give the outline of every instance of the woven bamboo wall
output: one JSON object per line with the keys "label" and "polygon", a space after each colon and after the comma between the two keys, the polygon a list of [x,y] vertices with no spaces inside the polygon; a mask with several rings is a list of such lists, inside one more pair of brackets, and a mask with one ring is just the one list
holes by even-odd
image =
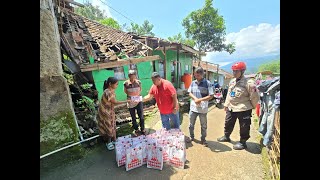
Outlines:
{"label": "woven bamboo wall", "polygon": [[273,141],[270,148],[268,152],[268,155],[270,167],[271,175],[273,179],[280,179],[280,110],[278,111],[276,111],[275,116],[274,128],[273,135]]}

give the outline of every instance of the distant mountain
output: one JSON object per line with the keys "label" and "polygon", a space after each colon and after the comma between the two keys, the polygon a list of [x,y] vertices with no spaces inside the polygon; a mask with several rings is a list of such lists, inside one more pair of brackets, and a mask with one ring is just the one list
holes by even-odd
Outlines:
{"label": "distant mountain", "polygon": [[[280,55],[274,55],[270,56],[266,56],[254,58],[246,59],[241,60],[246,63],[247,67],[246,74],[249,74],[257,72],[260,65],[270,62],[275,61],[273,60],[278,60],[280,59]],[[234,63],[238,61],[235,61],[231,63],[220,67],[222,68],[222,69],[228,72],[232,73],[231,67],[233,64]]]}

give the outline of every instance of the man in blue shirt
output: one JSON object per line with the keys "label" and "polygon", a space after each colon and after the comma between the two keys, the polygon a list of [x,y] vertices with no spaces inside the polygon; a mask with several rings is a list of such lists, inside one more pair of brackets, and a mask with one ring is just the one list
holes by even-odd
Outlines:
{"label": "man in blue shirt", "polygon": [[208,101],[213,98],[214,93],[213,90],[213,85],[207,80],[202,76],[204,76],[204,72],[203,68],[199,67],[197,67],[194,72],[194,76],[196,80],[193,81],[188,89],[189,96],[191,97],[190,108],[189,116],[190,120],[189,129],[190,134],[190,138],[187,139],[187,142],[190,142],[194,140],[194,127],[196,120],[197,116],[199,116],[201,127],[201,143],[205,146],[207,146],[206,138],[207,132],[207,119],[208,105]]}

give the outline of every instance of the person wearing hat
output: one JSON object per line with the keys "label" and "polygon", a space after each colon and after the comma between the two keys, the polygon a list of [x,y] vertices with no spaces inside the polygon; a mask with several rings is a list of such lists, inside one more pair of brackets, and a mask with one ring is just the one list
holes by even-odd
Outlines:
{"label": "person wearing hat", "polygon": [[176,90],[170,81],[161,78],[158,72],[153,72],[152,75],[152,80],[153,84],[150,89],[148,95],[146,95],[143,99],[143,101],[147,101],[152,99],[154,97],[156,101],[160,114],[162,123],[162,127],[167,129],[167,130],[171,129],[170,121],[169,120],[173,121],[173,128],[175,128],[179,129],[180,127],[179,111],[179,107]]}
{"label": "person wearing hat", "polygon": [[[129,79],[127,80],[123,83],[124,87],[124,91],[127,95],[128,102],[127,104],[132,120],[133,127],[135,131],[134,130],[134,135],[136,136],[141,133],[142,134],[146,134],[144,122],[143,108],[143,104],[141,96],[141,89],[142,91],[141,85],[141,81],[137,80],[136,77],[136,71],[134,70],[129,70],[128,75]],[[136,119],[136,112],[137,112],[139,119],[140,131]]]}
{"label": "person wearing hat", "polygon": [[220,142],[231,142],[230,136],[233,130],[236,120],[239,119],[240,131],[240,141],[236,143],[233,147],[233,149],[238,150],[247,149],[246,141],[250,138],[250,130],[252,109],[254,109],[259,100],[259,95],[257,91],[255,82],[253,79],[244,77],[244,73],[246,69],[246,64],[243,62],[236,62],[232,67],[234,78],[230,81],[227,96],[225,101],[224,106],[226,113],[224,131],[224,136],[217,139]]}

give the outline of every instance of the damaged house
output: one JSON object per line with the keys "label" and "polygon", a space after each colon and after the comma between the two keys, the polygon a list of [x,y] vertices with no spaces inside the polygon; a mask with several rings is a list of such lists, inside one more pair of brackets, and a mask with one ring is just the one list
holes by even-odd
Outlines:
{"label": "damaged house", "polygon": [[213,83],[215,79],[216,80],[217,80],[220,86],[224,88],[228,85],[233,76],[232,74],[227,72],[219,67],[215,64],[208,62],[202,61],[201,60],[199,65],[199,61],[194,61],[193,64],[193,68],[195,68],[199,66],[203,68],[205,72],[206,76],[206,79]]}
{"label": "damaged house", "polygon": [[[163,78],[172,82],[174,86],[178,89],[181,83],[180,79],[186,69],[192,74],[192,61],[199,56],[199,52],[191,47],[180,43],[170,42],[157,37],[141,36],[108,27],[97,22],[81,16],[74,13],[73,8],[68,0],[55,0],[55,10],[60,38],[61,53],[64,76],[67,80],[71,94],[75,113],[80,133],[80,140],[97,135],[98,131],[96,124],[96,111],[103,92],[103,85],[105,80],[109,77],[114,76],[119,80],[119,85],[115,92],[118,100],[125,100],[126,96],[121,85],[128,77],[128,69],[136,70],[138,79],[142,82],[142,96],[147,95],[149,90],[152,85],[151,75],[153,71],[158,71]],[[119,106],[116,110],[116,119],[117,125],[132,120],[126,108],[122,108]],[[155,107],[145,105],[145,110],[152,109]],[[202,52],[201,55],[206,55]]]}

